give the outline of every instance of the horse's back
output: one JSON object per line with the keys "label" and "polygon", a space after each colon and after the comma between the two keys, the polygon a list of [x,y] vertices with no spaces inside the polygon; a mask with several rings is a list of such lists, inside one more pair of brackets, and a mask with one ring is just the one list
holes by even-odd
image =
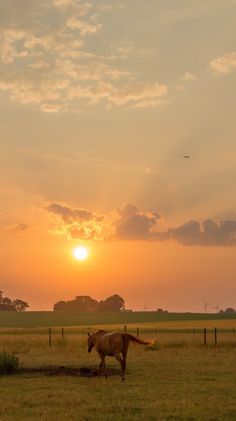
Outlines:
{"label": "horse's back", "polygon": [[118,353],[122,352],[123,346],[123,338],[122,333],[118,332],[113,332],[111,333],[104,333],[99,339],[98,344],[98,348],[97,350],[101,352],[105,355],[112,356]]}

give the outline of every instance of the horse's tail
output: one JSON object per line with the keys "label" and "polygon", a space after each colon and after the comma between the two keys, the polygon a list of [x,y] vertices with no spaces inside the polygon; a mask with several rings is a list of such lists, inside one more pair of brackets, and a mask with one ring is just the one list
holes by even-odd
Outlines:
{"label": "horse's tail", "polygon": [[128,333],[124,333],[126,334],[122,334],[124,335],[132,342],[145,345],[149,345],[153,342],[149,341],[145,341],[134,336]]}

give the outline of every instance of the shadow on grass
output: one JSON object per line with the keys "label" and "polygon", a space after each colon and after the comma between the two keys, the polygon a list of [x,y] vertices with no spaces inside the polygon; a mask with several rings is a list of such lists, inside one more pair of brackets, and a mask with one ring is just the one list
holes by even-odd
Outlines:
{"label": "shadow on grass", "polygon": [[[92,378],[95,377],[99,377],[100,375],[97,368],[93,367],[72,367],[58,366],[60,367],[52,366],[46,366],[44,367],[21,367],[18,372],[18,374],[25,375],[37,374],[49,376],[60,376],[83,377]],[[105,374],[100,374],[107,377],[114,376],[120,376],[120,370],[112,368],[107,368]]]}

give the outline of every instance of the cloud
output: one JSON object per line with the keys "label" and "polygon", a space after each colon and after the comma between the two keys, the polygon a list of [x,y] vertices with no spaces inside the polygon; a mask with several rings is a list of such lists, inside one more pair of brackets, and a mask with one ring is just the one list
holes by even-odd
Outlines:
{"label": "cloud", "polygon": [[228,53],[221,56],[211,61],[210,60],[209,67],[211,71],[213,71],[214,74],[219,75],[224,74],[224,75],[228,74],[234,70],[236,69],[236,52],[231,52],[233,53]]}
{"label": "cloud", "polygon": [[30,229],[30,226],[24,223],[20,223],[16,224],[12,221],[8,221],[0,220],[0,234],[16,233],[17,232],[24,232]]}
{"label": "cloud", "polygon": [[101,24],[97,24],[97,25],[89,23],[85,21],[83,21],[74,17],[70,17],[66,23],[67,26],[73,30],[78,30],[79,32],[82,37],[95,34],[101,30],[102,26]]}
{"label": "cloud", "polygon": [[181,225],[175,228],[170,228],[164,233],[159,234],[157,237],[164,240],[172,240],[176,241],[180,244],[184,245],[188,245],[195,246],[193,245],[206,246],[236,246],[236,220],[227,220],[221,221],[217,224],[216,222],[211,219],[207,219],[201,225],[198,221],[192,220]]}
{"label": "cloud", "polygon": [[196,76],[193,74],[189,72],[185,72],[185,73],[181,79],[183,81],[189,82],[187,81],[192,81],[196,80]]}
{"label": "cloud", "polygon": [[53,5],[59,8],[59,11],[61,8],[61,10],[64,14],[66,10],[70,10],[73,11],[73,14],[81,17],[87,15],[90,10],[92,9],[92,5],[89,3],[80,4],[74,0],[54,0]]}
{"label": "cloud", "polygon": [[63,206],[57,203],[53,203],[46,207],[47,211],[57,216],[62,223],[57,224],[57,228],[56,232],[71,239],[75,239],[89,241],[89,240],[96,241],[104,241],[109,239],[111,235],[112,228],[108,225],[104,219],[103,215],[98,215],[91,211],[86,209],[73,209],[67,206]]}
{"label": "cloud", "polygon": [[81,208],[77,209],[55,203],[53,203],[46,207],[47,211],[57,216],[58,219],[56,232],[71,239],[77,239],[91,241],[174,241],[181,245],[190,246],[236,246],[236,220],[232,219],[227,219],[217,222],[211,219],[207,219],[201,223],[195,220],[191,220],[176,227],[171,227],[164,231],[160,231],[159,224],[161,217],[159,214],[153,211],[144,211],[140,209],[134,204],[126,204],[122,207],[114,212],[104,215],[99,215],[90,210]]}
{"label": "cloud", "polygon": [[151,239],[153,236],[152,229],[155,228],[160,217],[157,213],[153,212],[145,212],[141,211],[138,207],[132,204],[127,204],[122,208],[118,210],[119,218],[114,223],[115,229],[115,238],[123,240],[146,240]]}
{"label": "cloud", "polygon": [[[156,105],[161,102],[167,94],[168,90],[167,86],[152,82],[138,82],[130,81],[124,84],[122,83],[117,87],[112,84],[113,83],[100,81],[97,84],[86,87],[78,86],[71,89],[70,96],[73,97],[83,97],[92,103],[100,102],[105,100],[109,106],[116,105],[116,106],[129,105],[137,107],[147,107]],[[106,69],[105,65],[104,68],[105,74],[108,70],[111,78],[118,78],[122,76],[122,74],[118,73],[110,68]],[[96,77],[96,72],[93,77]]]}
{"label": "cloud", "polygon": [[154,212],[146,212],[142,211],[136,206],[132,204],[128,204],[124,206],[116,212],[105,216],[97,214],[89,210],[83,209],[73,209],[67,206],[63,206],[57,203],[53,203],[46,207],[47,211],[59,217],[62,222],[60,233],[64,235],[65,234],[73,239],[101,241],[114,240],[147,240],[152,238],[152,232],[161,216]]}
{"label": "cloud", "polygon": [[78,221],[88,221],[93,219],[96,218],[95,214],[85,209],[72,209],[68,207],[64,206],[62,206],[59,204],[52,204],[45,208],[50,212],[53,213],[61,217],[64,222],[68,222],[70,223]]}
{"label": "cloud", "polygon": [[29,227],[29,226],[23,223],[16,225],[15,229],[18,231],[24,231],[30,228]]}
{"label": "cloud", "polygon": [[[91,37],[100,37],[104,28],[100,21],[103,13],[109,13],[111,9],[98,4],[74,0],[21,0],[21,4],[15,0],[8,0],[4,5],[0,19],[0,94],[8,100],[23,104],[33,104],[38,106],[41,111],[48,113],[56,113],[66,111],[80,112],[101,103],[105,108],[126,106],[140,108],[157,106],[164,101],[168,91],[168,87],[155,81],[140,81],[136,72],[124,68],[120,61],[120,56],[106,55],[98,55],[97,50],[97,43],[90,43]],[[130,44],[125,44],[119,54],[129,54]],[[110,38],[104,46],[104,51],[109,50]]]}
{"label": "cloud", "polygon": [[120,88],[112,90],[109,98],[111,102],[112,102],[118,105],[122,105],[132,101],[136,103],[136,105],[143,104],[143,100],[154,100],[162,98],[167,95],[168,89],[166,85],[160,84],[156,82],[131,82],[125,85]]}

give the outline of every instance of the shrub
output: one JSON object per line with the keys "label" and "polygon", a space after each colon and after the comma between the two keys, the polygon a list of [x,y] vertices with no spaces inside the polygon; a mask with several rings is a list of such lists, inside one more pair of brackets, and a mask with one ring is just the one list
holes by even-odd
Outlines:
{"label": "shrub", "polygon": [[0,352],[0,375],[5,374],[12,374],[18,371],[19,369],[19,359],[13,354],[8,354],[7,352],[3,351],[4,352]]}

